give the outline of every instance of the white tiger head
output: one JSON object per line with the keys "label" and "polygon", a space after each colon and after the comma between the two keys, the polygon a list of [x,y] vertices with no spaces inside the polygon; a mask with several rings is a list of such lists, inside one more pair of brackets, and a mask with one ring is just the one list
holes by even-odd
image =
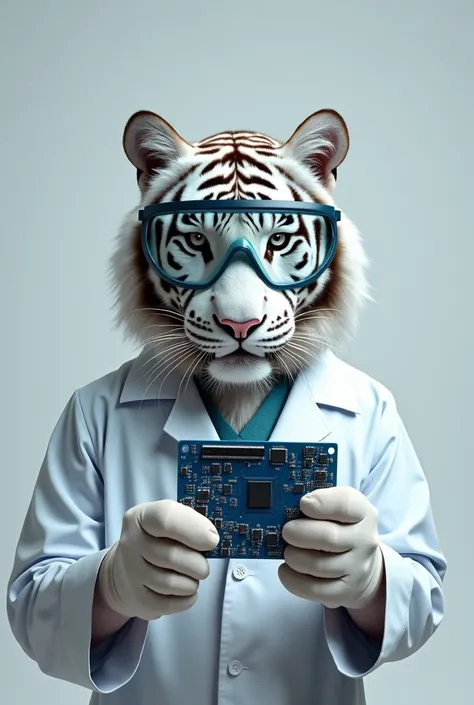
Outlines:
{"label": "white tiger head", "polygon": [[[143,206],[174,201],[233,199],[308,201],[333,206],[334,173],[346,156],[349,146],[348,130],[343,119],[333,110],[315,112],[301,124],[287,141],[281,143],[264,134],[246,131],[223,132],[194,143],[186,141],[162,118],[150,112],[138,112],[129,119],[124,132],[124,150],[137,170],[141,201],[127,216],[120,231],[118,246],[113,255],[111,272],[116,294],[117,320],[138,343],[152,345],[161,354],[157,372],[178,368],[184,377],[200,374],[221,386],[265,384],[281,373],[292,376],[315,360],[322,350],[336,346],[344,335],[352,333],[361,304],[368,294],[365,272],[367,261],[357,229],[342,212],[338,226],[338,247],[331,265],[316,282],[304,288],[279,291],[269,287],[246,261],[232,260],[220,277],[209,289],[195,290],[174,286],[162,278],[149,266],[142,250],[138,213]],[[307,228],[296,241],[286,239],[279,234],[267,236],[259,245],[270,266],[277,267],[285,255],[295,271],[322,255],[323,243],[314,229]],[[165,256],[178,273],[205,269],[214,254],[188,217],[181,216],[177,229],[189,232],[185,247],[175,238],[167,238]]]}

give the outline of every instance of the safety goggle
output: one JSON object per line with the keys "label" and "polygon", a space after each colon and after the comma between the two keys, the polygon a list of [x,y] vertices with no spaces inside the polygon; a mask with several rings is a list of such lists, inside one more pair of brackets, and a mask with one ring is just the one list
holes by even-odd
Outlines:
{"label": "safety goggle", "polygon": [[330,265],[335,255],[338,242],[337,224],[342,214],[333,207],[312,202],[257,200],[202,200],[198,201],[175,201],[147,206],[139,211],[139,219],[142,224],[142,249],[151,267],[161,278],[178,287],[190,289],[204,289],[212,286],[231,262],[238,259],[247,261],[270,288],[278,290],[303,288],[319,279]]}

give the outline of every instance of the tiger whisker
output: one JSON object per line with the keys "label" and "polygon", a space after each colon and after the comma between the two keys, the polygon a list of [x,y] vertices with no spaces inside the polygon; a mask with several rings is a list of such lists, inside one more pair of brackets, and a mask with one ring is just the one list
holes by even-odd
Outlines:
{"label": "tiger whisker", "polygon": [[[171,357],[171,359],[167,359],[164,364],[158,365],[163,368],[155,373],[151,372],[150,375],[150,380],[145,390],[142,401],[144,399],[150,387],[155,384],[159,377],[164,374],[169,367],[177,360],[176,368],[180,363],[184,359],[186,359],[185,355],[188,349],[186,349],[174,353]],[[157,396],[159,397],[161,394],[162,385],[161,385],[158,392]]]}
{"label": "tiger whisker", "polygon": [[275,355],[280,363],[285,369],[288,375],[292,382],[294,382],[294,377],[287,364],[281,352],[277,351],[276,351]]}
{"label": "tiger whisker", "polygon": [[173,346],[167,347],[166,350],[157,350],[155,354],[148,359],[143,365],[145,368],[151,364],[156,363],[156,360],[161,359],[165,351],[167,352],[174,349],[178,346],[183,346],[191,343],[186,339],[184,342],[173,344]]}
{"label": "tiger whisker", "polygon": [[[288,346],[292,351],[296,350],[300,351],[304,353],[312,358],[317,361],[320,361],[320,357],[318,356],[313,352],[308,350],[308,349],[298,345],[289,342]],[[304,359],[304,357],[300,355],[299,354],[300,359]],[[309,360],[305,360],[306,364]]]}
{"label": "tiger whisker", "polygon": [[187,355],[182,358],[183,359],[178,360],[177,364],[172,367],[172,368],[163,379],[159,389],[159,396],[161,396],[161,391],[164,384],[166,380],[170,375],[176,369],[186,360],[192,355],[196,354],[194,347],[193,350]]}
{"label": "tiger whisker", "polygon": [[[144,391],[142,398],[142,403],[144,399],[145,399],[149,389],[153,386],[162,374],[178,359],[177,367],[180,363],[180,356],[182,359],[187,351],[187,349],[183,350],[178,353],[174,353],[171,360],[167,359],[163,369],[159,370],[154,375],[152,371],[150,374],[149,381]],[[161,394],[162,385],[161,385],[157,394],[157,398],[159,398]]]}
{"label": "tiger whisker", "polygon": [[195,370],[200,363],[204,361],[205,358],[209,356],[209,352],[203,352],[198,355],[193,365],[192,361],[186,373],[183,377],[179,386],[178,395],[182,384],[188,375],[188,379],[186,381],[184,389],[184,394],[185,394],[189,383],[194,375]]}
{"label": "tiger whisker", "polygon": [[166,359],[164,360],[161,359],[157,362],[155,364],[153,368],[150,372],[150,374],[154,374],[161,366],[166,364],[169,359],[178,354],[184,349],[194,348],[191,343],[187,342],[175,344],[166,349]]}
{"label": "tiger whisker", "polygon": [[319,344],[323,346],[327,347],[335,352],[335,353],[340,352],[340,348],[331,340],[326,337],[309,334],[294,334],[291,340],[296,342],[305,343],[310,343]]}
{"label": "tiger whisker", "polygon": [[295,314],[294,318],[297,319],[310,315],[310,316],[315,314],[327,312],[330,313],[341,313],[340,309],[334,308],[320,308],[316,309],[305,310],[299,313]]}
{"label": "tiger whisker", "polygon": [[132,311],[132,313],[137,313],[144,312],[160,314],[166,316],[177,318],[179,320],[185,320],[185,315],[178,311],[174,311],[170,309],[149,307],[151,308],[137,308]]}

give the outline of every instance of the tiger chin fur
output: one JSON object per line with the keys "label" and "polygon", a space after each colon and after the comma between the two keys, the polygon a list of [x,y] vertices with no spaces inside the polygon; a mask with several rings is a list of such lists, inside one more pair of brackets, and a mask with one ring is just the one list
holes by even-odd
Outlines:
{"label": "tiger chin fur", "polygon": [[[264,134],[247,131],[222,132],[195,143],[185,141],[169,123],[153,113],[142,111],[131,117],[124,131],[124,150],[137,170],[141,201],[125,216],[111,261],[111,280],[115,295],[116,320],[138,344],[151,346],[156,354],[155,375],[169,373],[176,367],[185,382],[194,376],[207,386],[223,416],[238,433],[249,420],[280,375],[294,376],[315,362],[326,349],[336,349],[355,330],[361,305],[369,295],[366,277],[367,260],[358,229],[342,211],[338,227],[338,248],[332,264],[314,284],[301,290],[276,291],[266,286],[250,266],[241,262],[232,262],[212,288],[198,291],[178,288],[159,278],[149,266],[142,252],[138,211],[146,205],[184,200],[239,199],[310,201],[337,207],[333,197],[333,172],[345,158],[349,147],[347,128],[342,118],[334,111],[317,111],[304,121],[286,142],[279,142]],[[229,332],[215,322],[224,319],[235,321],[264,321],[243,341],[248,357],[228,356],[240,346]],[[319,243],[308,234],[308,247],[316,248]]]}

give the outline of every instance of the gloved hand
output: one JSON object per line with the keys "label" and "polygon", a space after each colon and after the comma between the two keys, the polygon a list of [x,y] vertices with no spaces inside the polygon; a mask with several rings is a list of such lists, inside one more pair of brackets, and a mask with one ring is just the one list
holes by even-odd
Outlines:
{"label": "gloved hand", "polygon": [[214,549],[219,542],[219,535],[211,522],[192,508],[170,500],[161,500],[135,506],[125,514],[120,538],[105,555],[98,575],[98,585],[103,599],[113,611],[126,617],[139,617],[145,620],[153,620],[165,615],[181,612],[188,609],[196,602],[199,583],[209,575],[209,564],[201,552]]}
{"label": "gloved hand", "polygon": [[381,584],[384,570],[383,556],[379,544],[377,510],[362,493],[350,487],[321,488],[302,497],[299,507],[306,517],[290,521],[283,526],[282,536],[288,544],[284,553],[284,562],[279,569],[279,576],[282,583],[290,592],[305,599],[317,601],[329,608],[344,607],[348,609],[361,609],[368,605],[375,596]]}

